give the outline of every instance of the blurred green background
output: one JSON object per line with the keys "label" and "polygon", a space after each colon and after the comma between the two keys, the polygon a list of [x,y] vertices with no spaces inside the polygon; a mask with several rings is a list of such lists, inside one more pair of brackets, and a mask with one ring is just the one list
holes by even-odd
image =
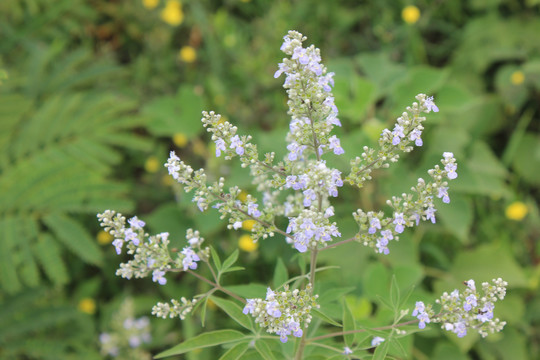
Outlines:
{"label": "blurred green background", "polygon": [[[283,37],[290,28],[301,32],[322,51],[323,62],[336,74],[335,96],[343,127],[337,131],[346,152],[334,165],[345,171],[349,158],[361,154],[361,145],[374,145],[382,129],[391,125],[419,91],[433,95],[441,112],[428,115],[423,146],[389,170],[376,173],[374,181],[360,191],[345,187],[334,205],[344,239],[358,231],[350,213],[360,206],[367,210],[383,207],[386,198],[401,194],[441,158],[442,151],[452,151],[458,162],[458,178],[450,186],[451,205],[438,207],[438,224],[426,224],[406,233],[385,258],[355,243],[321,253],[320,264],[341,266],[320,274],[321,304],[329,316],[342,316],[336,302],[344,293],[359,325],[384,326],[392,319],[378,304],[376,296],[388,292],[388,279],[395,272],[401,287],[416,286],[412,298],[430,301],[471,278],[484,282],[500,276],[510,283],[507,298],[497,306],[495,315],[508,323],[504,331],[483,341],[474,335],[460,339],[435,327],[410,337],[403,344],[411,359],[536,359],[540,357],[540,224],[538,210],[540,179],[540,0],[347,1],[177,0],[1,0],[0,7],[0,359],[100,359],[99,334],[112,331],[111,319],[126,298],[134,299],[133,317],[148,315],[153,304],[206,291],[206,286],[185,275],[171,276],[165,288],[146,279],[127,281],[113,275],[119,263],[127,258],[116,256],[108,235],[100,231],[95,214],[109,208],[145,220],[151,233],[170,231],[173,246],[183,247],[186,228],[194,227],[224,256],[241,247],[240,263],[247,270],[227,277],[226,284],[272,284],[275,263],[279,257],[290,276],[299,275],[298,255],[278,237],[255,244],[249,239],[249,223],[241,231],[229,232],[213,210],[201,215],[191,202],[191,196],[173,185],[163,166],[171,149],[194,168],[205,167],[212,178],[222,174],[247,192],[255,190],[239,165],[214,158],[214,146],[200,124],[201,110],[215,110],[259,142],[261,150],[284,156],[288,118],[282,80],[272,78],[283,55],[279,50]],[[184,321],[151,318],[152,340],[140,354],[154,354],[202,331],[198,312]],[[212,330],[234,325],[211,302],[206,315],[206,328]],[[210,352],[189,353],[187,359],[208,359]]]}

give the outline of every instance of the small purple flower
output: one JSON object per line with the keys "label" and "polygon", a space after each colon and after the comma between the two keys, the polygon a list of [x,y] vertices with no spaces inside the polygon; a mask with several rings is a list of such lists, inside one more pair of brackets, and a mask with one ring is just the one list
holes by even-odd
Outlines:
{"label": "small purple flower", "polygon": [[220,138],[219,138],[215,141],[216,147],[216,157],[220,157],[221,153],[221,151],[226,151],[226,144],[224,140]]}
{"label": "small purple flower", "polygon": [[189,247],[187,247],[183,249],[181,253],[185,256],[182,261],[184,271],[186,271],[189,267],[189,269],[193,270],[197,269],[197,265],[196,261],[200,261],[200,259],[198,255],[194,252],[194,250]]}
{"label": "small purple flower", "polygon": [[423,142],[421,138],[422,131],[418,129],[414,129],[409,135],[409,139],[412,141],[415,141],[415,145],[418,146],[422,146],[423,144]]}
{"label": "small purple flower", "polygon": [[314,202],[317,198],[317,196],[314,190],[312,189],[308,189],[303,191],[304,197],[303,205],[306,207],[310,206],[312,202],[313,200]]}
{"label": "small purple flower", "polygon": [[398,145],[401,141],[401,139],[405,137],[403,126],[396,124],[393,131],[392,130],[393,137],[394,135],[392,142],[393,145]]}
{"label": "small purple flower", "polygon": [[240,139],[238,135],[235,135],[235,136],[231,138],[231,143],[230,148],[235,149],[236,149],[236,153],[239,155],[243,155],[244,154],[244,150],[243,143]]}
{"label": "small purple flower", "polygon": [[344,351],[341,353],[344,355],[349,355],[353,353],[353,351],[348,347],[344,347]]}
{"label": "small purple flower", "polygon": [[281,316],[281,312],[278,307],[280,305],[275,301],[269,301],[266,306],[266,310],[268,314],[269,315],[275,318],[279,318]]}
{"label": "small purple flower", "polygon": [[165,271],[158,270],[154,270],[152,274],[153,276],[152,280],[154,281],[152,282],[157,282],[161,285],[165,285],[167,281],[167,279],[163,276],[165,275]]}
{"label": "small purple flower", "polygon": [[431,220],[431,221],[434,225],[436,222],[435,214],[436,210],[431,203],[428,208],[425,211],[426,220]]}
{"label": "small purple flower", "polygon": [[403,213],[395,213],[394,215],[394,219],[393,224],[395,224],[395,231],[398,233],[402,233],[404,230],[405,221],[403,217]]}
{"label": "small purple flower", "polygon": [[255,310],[255,307],[256,303],[255,299],[246,299],[247,302],[243,310],[243,313],[247,315],[249,312],[249,314],[253,314]]}
{"label": "small purple flower", "polygon": [[457,169],[457,165],[454,163],[450,163],[446,165],[445,166],[445,171],[447,171],[447,177],[451,180],[455,179],[458,176],[456,171]]}
{"label": "small purple flower", "polygon": [[251,202],[249,203],[248,204],[247,209],[248,215],[250,215],[256,218],[260,217],[261,216],[261,212],[258,209],[258,204]]}
{"label": "small purple flower", "polygon": [[473,306],[477,306],[477,299],[475,295],[471,294],[466,299],[463,305],[464,310],[469,311],[471,310]]}
{"label": "small purple flower", "polygon": [[444,187],[442,186],[438,188],[438,193],[437,197],[442,199],[444,203],[450,203],[450,199],[447,191],[448,189],[448,187]]}
{"label": "small purple flower", "polygon": [[377,230],[378,228],[380,231],[381,227],[381,224],[379,219],[377,218],[372,218],[370,222],[370,226],[368,230],[369,235],[370,234],[374,234]]}
{"label": "small purple flower", "polygon": [[428,314],[425,312],[424,312],[420,314],[416,317],[420,320],[419,323],[419,327],[420,329],[424,329],[426,325],[426,323],[430,323],[430,320]]}
{"label": "small purple flower", "polygon": [[431,111],[438,112],[439,110],[439,109],[435,104],[433,100],[433,96],[426,98],[424,105],[427,109],[428,114]]}
{"label": "small purple flower", "polygon": [[329,138],[329,147],[336,155],[340,155],[344,153],[344,149],[342,148],[340,144],[340,140],[336,137],[338,136],[333,135],[333,136]]}
{"label": "small purple flower", "polygon": [[137,229],[141,229],[145,226],[145,222],[137,218],[137,215],[129,220],[128,221],[132,228]]}
{"label": "small purple flower", "polygon": [[123,240],[121,239],[115,239],[112,243],[113,247],[114,246],[117,253],[119,255],[121,254],[123,245]]}
{"label": "small purple flower", "polygon": [[467,328],[464,322],[459,322],[454,324],[454,328],[453,332],[457,334],[458,337],[464,337],[467,333]]}
{"label": "small purple flower", "polygon": [[422,313],[425,312],[425,304],[421,301],[417,301],[415,305],[415,308],[412,313],[412,316],[417,316],[417,315]]}
{"label": "small purple flower", "polygon": [[299,144],[295,142],[291,142],[287,147],[287,149],[291,152],[288,154],[288,158],[291,162],[296,160],[301,156],[302,156],[303,151],[308,147],[305,145],[299,145]]}

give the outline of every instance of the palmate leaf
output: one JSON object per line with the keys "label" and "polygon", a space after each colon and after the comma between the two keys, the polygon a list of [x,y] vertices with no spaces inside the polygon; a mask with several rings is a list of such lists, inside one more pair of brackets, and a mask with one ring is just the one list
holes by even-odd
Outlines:
{"label": "palmate leaf", "polygon": [[[62,259],[66,248],[85,262],[98,266],[102,265],[102,255],[94,239],[79,221],[80,214],[94,214],[112,206],[121,211],[129,211],[133,205],[128,198],[130,186],[109,180],[110,175],[123,158],[120,148],[149,149],[149,141],[136,135],[132,129],[143,124],[142,119],[136,115],[128,116],[135,108],[136,104],[128,99],[120,98],[111,94],[87,93],[59,94],[46,98],[43,102],[22,100],[25,111],[8,110],[0,113],[10,120],[4,123],[0,120],[7,136],[0,138],[0,218],[5,224],[2,228],[3,236],[0,240],[0,284],[9,293],[15,293],[27,286],[36,287],[41,281],[41,268],[46,276],[56,284],[67,284],[69,277]],[[27,99],[23,93],[7,96],[13,100]]]}

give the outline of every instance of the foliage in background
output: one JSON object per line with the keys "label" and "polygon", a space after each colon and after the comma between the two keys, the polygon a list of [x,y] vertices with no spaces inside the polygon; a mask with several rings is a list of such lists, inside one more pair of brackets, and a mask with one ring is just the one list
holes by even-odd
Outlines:
{"label": "foliage in background", "polygon": [[[428,297],[467,275],[487,276],[497,271],[511,285],[502,318],[510,323],[498,342],[477,344],[473,337],[460,340],[439,338],[437,329],[419,336],[405,348],[419,358],[538,358],[540,258],[538,203],[540,180],[540,100],[539,3],[534,0],[419,1],[414,3],[392,0],[359,3],[346,1],[312,3],[283,1],[186,1],[171,5],[168,1],[108,2],[85,0],[4,0],[0,4],[5,21],[0,22],[0,67],[7,76],[0,76],[0,275],[2,307],[19,303],[19,296],[36,297],[44,286],[51,299],[29,309],[21,308],[19,317],[1,317],[0,358],[23,354],[29,358],[46,358],[48,354],[98,354],[98,336],[112,310],[105,310],[120,304],[126,284],[111,276],[118,260],[96,246],[97,225],[92,214],[110,207],[146,215],[150,229],[170,229],[178,241],[188,227],[204,228],[206,239],[218,235],[224,240],[214,245],[220,253],[229,253],[240,245],[242,263],[248,263],[249,276],[241,275],[233,281],[267,283],[276,257],[281,257],[287,273],[298,272],[297,258],[278,242],[261,242],[257,248],[224,232],[215,213],[199,217],[187,200],[177,205],[164,179],[161,165],[172,147],[193,165],[204,166],[214,174],[231,172],[231,181],[247,187],[246,176],[210,156],[213,150],[199,128],[200,110],[211,107],[240,127],[254,133],[263,153],[285,143],[283,138],[288,124],[280,82],[271,77],[281,56],[275,46],[287,30],[297,28],[320,46],[336,76],[335,93],[343,124],[342,145],[349,154],[358,153],[356,144],[373,142],[409,101],[408,95],[420,90],[435,94],[438,105],[443,109],[425,129],[425,151],[379,177],[381,184],[340,214],[347,217],[356,207],[375,208],[383,202],[382,194],[400,194],[405,184],[425,171],[444,148],[453,151],[460,164],[460,176],[454,185],[453,206],[440,210],[441,225],[420,229],[398,244],[403,247],[382,264],[368,252],[348,247],[326,256],[343,259],[339,274],[328,275],[321,299],[331,303],[344,295],[357,321],[371,325],[385,321],[385,313],[371,304],[377,295],[389,290],[383,280],[396,271],[401,284],[417,284],[416,293]],[[45,318],[57,305],[75,309],[83,297],[94,299],[97,309],[94,316],[83,314],[92,326],[83,336],[62,333],[62,323],[48,322],[23,325],[38,312]],[[153,354],[199,331],[197,322],[179,325],[153,319]],[[170,293],[160,294],[143,281],[127,289],[138,303],[146,304],[192,292],[190,281],[180,277]],[[37,351],[20,340],[30,337],[51,345],[65,340],[60,352]],[[220,312],[209,307],[206,324],[222,328]],[[360,277],[366,286],[353,291],[343,287]],[[187,355],[191,359],[205,359],[205,351]],[[403,13],[408,4],[418,8],[416,22],[414,12]],[[27,330],[8,332],[18,322]],[[332,318],[343,316],[338,304]],[[419,257],[427,267],[417,266]]]}

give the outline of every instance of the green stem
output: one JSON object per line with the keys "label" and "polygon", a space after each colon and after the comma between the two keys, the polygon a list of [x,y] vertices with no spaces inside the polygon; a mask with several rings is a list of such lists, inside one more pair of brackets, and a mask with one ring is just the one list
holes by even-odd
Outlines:
{"label": "green stem", "polygon": [[377,331],[388,330],[417,323],[420,321],[417,318],[416,320],[412,320],[398,324],[391,325],[379,327],[378,328],[366,329],[353,330],[337,332],[319,336],[308,339],[307,342],[313,342],[333,337],[343,336],[343,335],[366,332],[367,330],[373,331]]}
{"label": "green stem", "polygon": [[243,303],[246,303],[246,300],[242,298],[230,291],[224,288],[220,285],[211,281],[204,277],[193,271],[188,269],[187,272],[188,272],[203,281],[211,285],[218,290],[230,296]]}

